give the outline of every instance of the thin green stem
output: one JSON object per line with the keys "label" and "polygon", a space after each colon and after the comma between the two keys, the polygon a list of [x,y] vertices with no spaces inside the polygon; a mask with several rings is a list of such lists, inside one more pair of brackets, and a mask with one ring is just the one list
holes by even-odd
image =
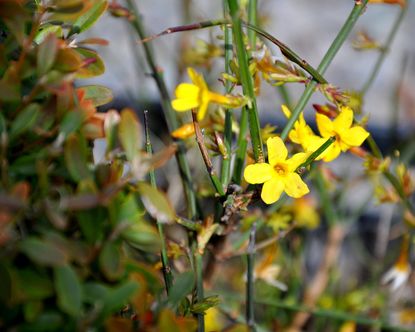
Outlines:
{"label": "thin green stem", "polygon": [[[166,289],[166,292],[168,295],[173,284],[173,276],[171,270],[167,253],[167,245],[164,230],[163,224],[156,220],[161,244],[161,258],[163,275]],[[146,109],[144,113],[145,141],[146,151],[149,156],[151,156],[153,152],[150,136],[148,122],[148,112]],[[157,188],[156,180],[155,175],[154,168],[149,171],[150,182],[153,187]]]}
{"label": "thin green stem", "polygon": [[383,63],[389,50],[399,28],[407,11],[407,6],[403,6],[400,11],[396,19],[388,36],[384,45],[380,51],[380,53],[371,73],[363,86],[361,90],[362,95],[365,95],[373,83],[378,74]]}
{"label": "thin green stem", "polygon": [[254,286],[255,282],[254,276],[255,260],[255,248],[256,230],[257,226],[255,221],[251,227],[248,246],[247,259],[247,271],[246,294],[246,321],[251,331],[256,331],[254,310],[255,306],[254,300],[255,298],[255,290]]}
{"label": "thin green stem", "polygon": [[196,110],[192,110],[192,115],[195,132],[196,140],[198,144],[203,159],[210,178],[214,187],[216,191],[220,196],[224,196],[225,194],[222,184],[215,172],[206,147],[204,143],[203,135],[198,122]]}
{"label": "thin green stem", "polygon": [[[364,0],[360,1],[356,1],[354,6],[346,21],[320,63],[317,69],[318,74],[323,75],[334,58],[338,51],[345,41],[347,37],[365,8],[368,0]],[[292,128],[312,95],[317,84],[315,81],[310,81],[299,100],[288,121],[281,134],[281,138],[284,140],[288,137],[288,133]]]}
{"label": "thin green stem", "polygon": [[[246,294],[246,320],[247,324],[251,331],[256,331],[255,320],[255,314],[254,310],[255,306],[254,302],[255,294],[255,280],[254,276],[255,262],[255,252],[256,236],[257,222],[254,222],[251,228],[250,232],[247,256],[247,271]],[[253,25],[257,25],[257,0],[248,0],[248,20],[249,24]],[[252,29],[248,31],[248,38],[249,44],[251,51],[255,51],[256,47],[256,32]],[[258,156],[254,153],[255,158],[258,162]],[[254,113],[250,110],[250,114]],[[261,144],[261,151],[262,149],[262,141]],[[252,135],[252,128],[251,130],[251,137]],[[258,121],[258,127],[259,125],[259,119]],[[252,121],[250,118],[250,123]]]}
{"label": "thin green stem", "polygon": [[[196,248],[194,258],[195,258],[196,280],[196,287],[197,301],[202,301],[204,297],[203,276],[203,257],[201,253],[197,252]],[[198,332],[203,332],[205,331],[205,327],[204,314],[197,314],[198,324]]]}
{"label": "thin green stem", "polygon": [[[160,93],[162,106],[170,132],[177,128],[179,124],[176,114],[172,108],[171,101],[162,73],[156,63],[151,46],[147,42],[143,46],[146,59],[158,88]],[[189,166],[185,156],[185,148],[182,142],[178,141],[178,148],[176,153],[176,157],[178,164],[181,177],[188,205],[188,216],[192,219],[197,216],[197,211],[196,196],[193,189],[191,175]],[[134,1],[132,0],[127,0],[129,8],[134,15],[135,19],[130,22],[138,35],[139,35],[140,39],[144,39],[146,35],[139,12]]]}
{"label": "thin green stem", "polygon": [[[230,179],[230,171],[232,151],[232,113],[232,109],[227,109],[225,114],[224,135],[224,143],[226,151],[226,156],[223,156],[221,168],[221,180],[222,184],[225,188],[228,186]],[[233,56],[232,35],[232,29],[227,26],[224,27],[225,53],[225,71],[227,74],[231,74],[230,62],[231,62]],[[232,87],[230,82],[226,79],[225,86],[226,93],[230,93]],[[224,15],[226,16],[227,11],[227,7],[226,0],[224,0],[223,6],[224,8]]]}
{"label": "thin green stem", "polygon": [[243,112],[247,112],[254,157],[257,162],[262,162],[264,158],[262,141],[260,133],[260,126],[255,94],[254,89],[253,79],[249,71],[248,57],[243,38],[242,28],[242,24],[240,16],[239,7],[237,0],[228,0],[229,9],[232,19],[232,26],[234,41],[235,42],[241,81],[244,93],[250,100],[250,105],[243,110]]}
{"label": "thin green stem", "polygon": [[335,141],[335,137],[331,137],[325,141],[321,146],[308,157],[306,161],[297,168],[297,172],[307,167],[318,157]]}

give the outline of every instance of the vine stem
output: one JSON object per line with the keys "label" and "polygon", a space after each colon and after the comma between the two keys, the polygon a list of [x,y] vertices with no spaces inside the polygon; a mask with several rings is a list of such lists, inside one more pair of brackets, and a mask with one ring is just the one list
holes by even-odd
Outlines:
{"label": "vine stem", "polygon": [[[355,4],[347,19],[334,40],[322,60],[317,68],[317,72],[322,75],[323,75],[331,63],[340,48],[343,44],[350,33],[356,22],[366,7],[368,0],[355,1]],[[311,97],[317,84],[315,81],[310,81],[300,98],[288,121],[281,134],[281,139],[286,140],[290,131],[293,127],[295,123]]]}
{"label": "vine stem", "polygon": [[[231,157],[232,153],[232,123],[233,115],[232,109],[227,109],[225,114],[224,135],[224,143],[226,151],[226,156],[223,156],[222,160],[221,169],[221,178],[222,184],[225,188],[228,186],[230,179]],[[230,62],[231,62],[233,56],[232,37],[232,29],[228,26],[225,25],[224,29],[225,53],[225,71],[227,74],[231,74]],[[227,79],[225,82],[225,90],[227,94],[231,92],[231,84]],[[223,10],[225,17],[227,12],[227,7],[226,0],[224,0],[223,5]]]}
{"label": "vine stem", "polygon": [[[165,282],[166,292],[168,295],[173,284],[173,276],[171,272],[171,269],[168,258],[167,249],[166,237],[165,236],[163,224],[156,220],[159,234],[161,242],[161,258],[163,273],[164,280]],[[146,109],[144,113],[145,143],[147,155],[151,156],[153,152],[152,146],[150,138],[149,128],[148,121],[148,112]],[[156,180],[155,175],[154,168],[149,171],[150,182],[153,187],[157,188]]]}
{"label": "vine stem", "polygon": [[[146,60],[151,70],[152,74],[160,93],[162,106],[170,132],[178,128],[179,124],[176,114],[172,108],[171,101],[163,76],[162,72],[156,63],[150,44],[144,43],[143,46]],[[185,156],[185,148],[182,141],[177,141],[178,148],[176,154],[176,158],[179,168],[180,174],[183,184],[188,206],[188,217],[193,220],[197,215],[197,205],[195,191],[194,193],[189,166]],[[144,39],[146,35],[139,12],[135,3],[133,0],[127,0],[128,5],[134,16],[134,18],[131,23],[134,29],[140,38],[140,39]]]}
{"label": "vine stem", "polygon": [[[229,11],[232,19],[232,28],[234,40],[236,46],[236,50],[243,92],[250,100],[250,104],[241,111],[249,114],[247,114],[253,150],[254,156],[256,162],[263,162],[264,158],[262,141],[260,133],[260,126],[258,112],[254,90],[254,85],[252,76],[250,75],[249,68],[247,51],[244,43],[242,29],[242,22],[240,16],[240,9],[237,0],[228,0]],[[245,120],[245,116],[241,120]]]}

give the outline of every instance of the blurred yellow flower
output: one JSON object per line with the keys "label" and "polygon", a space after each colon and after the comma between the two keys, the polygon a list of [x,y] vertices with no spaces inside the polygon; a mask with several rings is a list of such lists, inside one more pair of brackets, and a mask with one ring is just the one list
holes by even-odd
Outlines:
{"label": "blurred yellow flower", "polygon": [[171,135],[173,138],[180,139],[186,139],[191,137],[195,135],[194,123],[186,123],[172,132],[171,131]]}
{"label": "blurred yellow flower", "polygon": [[353,112],[351,108],[347,107],[341,107],[341,110],[338,116],[332,121],[325,115],[318,113],[316,115],[316,120],[319,131],[322,137],[316,136],[309,137],[305,143],[308,146],[306,151],[316,151],[329,137],[335,137],[335,141],[316,159],[322,159],[327,162],[329,162],[337,158],[341,152],[344,152],[348,150],[352,147],[360,146],[367,138],[369,134],[362,126],[353,126]]}
{"label": "blurred yellow flower", "polygon": [[176,99],[172,100],[172,108],[180,112],[190,110],[194,108],[198,108],[197,117],[199,121],[205,117],[209,103],[216,103],[216,104],[231,108],[239,108],[247,103],[247,98],[229,95],[223,95],[210,91],[202,75],[198,73],[192,68],[188,68],[188,74],[192,82],[193,83],[182,83],[178,85],[175,91]]}
{"label": "blurred yellow flower", "polygon": [[355,332],[356,330],[356,323],[353,321],[345,321],[341,326],[339,330],[339,332]]}
{"label": "blurred yellow flower", "polygon": [[296,173],[296,169],[307,159],[308,154],[304,153],[298,153],[287,160],[288,152],[281,137],[272,137],[267,140],[268,158],[268,163],[257,163],[249,165],[245,168],[244,175],[245,180],[249,183],[254,184],[264,183],[261,194],[262,200],[267,204],[271,204],[277,201],[285,190],[289,197],[297,198],[302,197],[310,191],[307,186],[302,180],[300,176]]}
{"label": "blurred yellow flower", "polygon": [[210,332],[222,331],[225,326],[225,321],[223,315],[218,309],[217,307],[212,307],[207,310],[206,310],[204,318],[205,318],[205,331]]}
{"label": "blurred yellow flower", "polygon": [[[304,118],[303,112],[301,113],[298,119],[294,124],[293,129],[289,133],[289,138],[293,143],[300,144],[306,152],[309,147],[309,144],[307,144],[308,140],[311,136],[315,136],[315,135],[311,128],[307,124]],[[281,107],[282,111],[288,120],[291,116],[291,112],[287,106],[283,104]],[[313,152],[315,151],[310,151]]]}

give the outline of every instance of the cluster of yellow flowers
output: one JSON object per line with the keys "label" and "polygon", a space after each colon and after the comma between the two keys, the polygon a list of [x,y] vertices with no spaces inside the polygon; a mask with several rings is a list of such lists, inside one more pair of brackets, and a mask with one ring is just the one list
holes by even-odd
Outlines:
{"label": "cluster of yellow flowers", "polygon": [[[310,191],[297,172],[298,167],[306,161],[308,156],[319,148],[329,138],[334,138],[334,142],[320,155],[315,159],[329,162],[337,158],[341,152],[345,152],[351,148],[360,146],[370,134],[361,126],[353,124],[354,116],[352,109],[341,105],[338,116],[332,120],[327,116],[320,113],[316,113],[316,122],[320,135],[316,135],[306,122],[302,113],[289,133],[289,138],[293,143],[301,145],[304,151],[288,158],[288,151],[282,139],[277,136],[267,139],[268,162],[257,163],[249,165],[245,168],[244,175],[246,182],[253,184],[263,184],[261,195],[262,200],[269,205],[276,202],[284,191],[289,196],[295,198],[302,197]],[[198,108],[197,117],[201,121],[205,116],[210,103],[221,105],[228,108],[238,108],[249,102],[244,96],[223,95],[210,91],[202,76],[190,67],[187,72],[193,83],[180,83],[175,92],[176,98],[172,102],[172,107],[177,111],[185,111]],[[286,117],[290,117],[291,113],[287,106],[282,105],[282,110]]]}

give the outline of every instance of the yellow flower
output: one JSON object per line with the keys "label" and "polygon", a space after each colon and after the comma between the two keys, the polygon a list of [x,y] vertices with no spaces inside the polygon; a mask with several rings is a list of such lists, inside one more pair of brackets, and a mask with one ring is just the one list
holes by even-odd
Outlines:
{"label": "yellow flower", "polygon": [[[311,136],[316,136],[312,130],[305,121],[303,113],[301,113],[298,119],[294,124],[293,129],[289,133],[289,139],[294,143],[301,145],[305,151],[309,152],[308,150],[309,144],[307,144],[308,140]],[[291,112],[287,106],[283,104],[281,107],[283,114],[289,119],[291,116]],[[310,151],[313,152],[315,151]]]}
{"label": "yellow flower", "polygon": [[195,135],[194,123],[186,123],[172,132],[171,131],[171,135],[173,138],[180,139],[186,139],[191,137]]}
{"label": "yellow flower", "polygon": [[227,95],[223,95],[210,91],[202,75],[198,73],[192,68],[188,68],[188,74],[192,82],[193,83],[182,83],[178,85],[175,91],[176,99],[172,100],[172,108],[180,112],[190,110],[194,108],[198,108],[197,117],[199,121],[203,119],[206,113],[209,103],[214,103],[231,108],[237,108],[246,104],[247,100],[242,97]]}
{"label": "yellow flower", "polygon": [[281,138],[277,137],[272,137],[267,140],[268,158],[268,163],[257,163],[249,165],[245,168],[244,175],[245,180],[249,183],[254,184],[264,183],[261,194],[261,198],[265,203],[270,204],[276,202],[284,191],[290,196],[296,198],[302,197],[310,191],[307,186],[302,180],[300,176],[295,171],[307,158],[308,154],[304,153],[300,153],[296,154],[287,160],[288,152]]}
{"label": "yellow flower", "polygon": [[351,108],[347,107],[341,107],[341,111],[337,117],[332,121],[325,115],[318,113],[316,115],[316,121],[321,137],[316,136],[310,137],[306,143],[308,147],[306,151],[310,150],[314,151],[326,141],[329,137],[335,137],[335,141],[327,149],[318,159],[322,159],[327,162],[331,161],[337,158],[341,152],[344,152],[348,150],[352,147],[358,147],[365,141],[369,134],[362,126],[352,126],[353,122],[353,112]]}

